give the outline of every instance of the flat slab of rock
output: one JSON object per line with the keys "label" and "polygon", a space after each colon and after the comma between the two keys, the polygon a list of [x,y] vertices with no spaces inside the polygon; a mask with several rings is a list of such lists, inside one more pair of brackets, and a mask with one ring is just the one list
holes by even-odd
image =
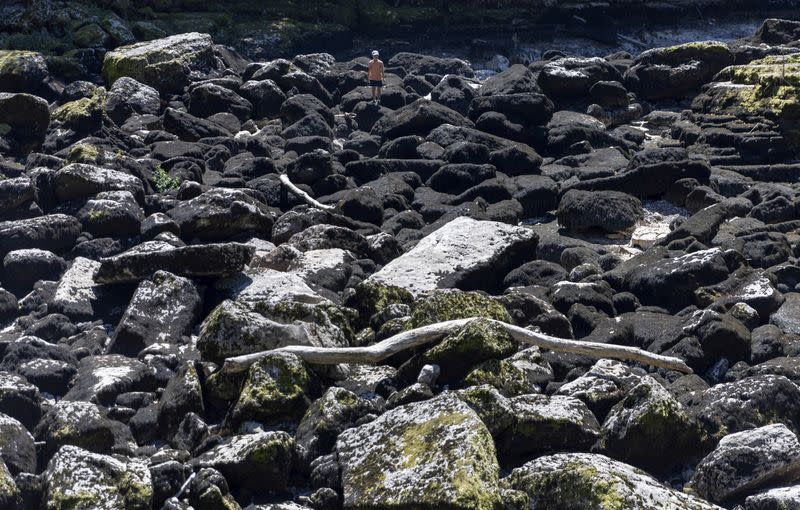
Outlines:
{"label": "flat slab of rock", "polygon": [[103,259],[95,276],[96,283],[120,283],[137,281],[148,277],[158,271],[163,270],[180,276],[197,277],[230,275],[241,271],[250,260],[255,250],[253,246],[237,243],[222,243],[177,247],[163,242],[153,241],[141,244],[119,255]]}
{"label": "flat slab of rock", "polygon": [[452,394],[445,394],[434,399],[399,407],[387,412],[371,423],[347,430],[340,434],[336,446],[341,467],[345,509],[388,508],[436,508],[490,510],[497,507],[499,502],[498,467],[491,435],[475,412]]}
{"label": "flat slab of rock", "polygon": [[563,453],[538,458],[513,471],[505,480],[510,488],[527,493],[531,502],[536,501],[536,508],[590,508],[598,510],[659,510],[663,509],[678,510],[721,510],[721,508],[697,498],[669,488],[639,469],[598,454],[576,453]]}
{"label": "flat slab of rock", "polygon": [[94,280],[94,276],[99,268],[101,263],[82,257],[76,257],[71,266],[64,274],[60,280],[53,299],[52,308],[54,312],[61,313],[75,320],[89,320],[94,316],[93,303],[98,299],[98,290]]}
{"label": "flat slab of rock", "polygon": [[532,230],[491,221],[479,221],[460,216],[424,238],[410,251],[388,263],[379,271],[371,276],[367,281],[405,289],[415,296],[440,288],[460,288],[464,290],[491,290],[500,283],[500,279],[510,270],[522,263],[523,259],[530,259],[535,251],[538,237]]}
{"label": "flat slab of rock", "polygon": [[722,502],[777,482],[795,480],[800,474],[800,444],[796,435],[783,424],[774,424],[754,429],[728,435],[721,440],[715,450],[699,463],[692,478],[691,484],[694,492],[711,501]]}
{"label": "flat slab of rock", "polygon": [[79,221],[73,217],[62,214],[55,214],[23,220],[0,222],[0,257],[4,257],[9,252],[21,249],[36,248],[59,253],[68,250],[73,247],[77,238],[81,234],[82,227]]}

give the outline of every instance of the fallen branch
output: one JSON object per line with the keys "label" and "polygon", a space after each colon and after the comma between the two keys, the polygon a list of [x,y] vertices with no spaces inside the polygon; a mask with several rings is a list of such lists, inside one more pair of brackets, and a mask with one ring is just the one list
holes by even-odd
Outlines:
{"label": "fallen branch", "polygon": [[[332,348],[294,345],[235,357],[227,358],[222,368],[224,372],[235,373],[245,371],[258,360],[274,352],[286,352],[294,354],[311,364],[327,365],[341,363],[364,364],[374,364],[402,351],[437,341],[477,318],[468,318],[437,323],[400,333],[370,346]],[[502,327],[518,342],[536,346],[546,349],[583,355],[595,358],[608,358],[632,361],[689,374],[694,372],[682,359],[652,353],[635,347],[619,345],[561,339],[491,319],[482,319],[488,320]]]}
{"label": "fallen branch", "polygon": [[286,174],[280,174],[279,178],[282,184],[287,187],[288,190],[300,198],[309,205],[324,210],[334,210],[336,206],[323,204],[314,199],[310,195],[293,184]]}

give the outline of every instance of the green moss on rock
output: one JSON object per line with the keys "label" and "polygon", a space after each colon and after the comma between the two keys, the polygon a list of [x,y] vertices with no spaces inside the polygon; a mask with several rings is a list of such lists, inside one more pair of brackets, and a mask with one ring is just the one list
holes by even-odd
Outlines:
{"label": "green moss on rock", "polygon": [[494,319],[510,323],[510,318],[506,309],[499,302],[484,294],[473,291],[468,292],[457,290],[437,290],[416,302],[414,306],[410,320],[407,325],[408,329],[415,328],[439,322],[474,317],[480,317]]}
{"label": "green moss on rock", "polygon": [[414,300],[412,295],[405,289],[367,280],[362,282],[355,287],[355,293],[352,298],[348,301],[348,305],[358,311],[362,323],[367,324],[372,316],[392,304],[412,304]]}
{"label": "green moss on rock", "polygon": [[91,97],[78,99],[67,103],[55,109],[51,114],[52,120],[59,121],[66,127],[79,131],[91,131],[99,128],[102,122],[104,113],[106,96],[102,90],[97,90]]}

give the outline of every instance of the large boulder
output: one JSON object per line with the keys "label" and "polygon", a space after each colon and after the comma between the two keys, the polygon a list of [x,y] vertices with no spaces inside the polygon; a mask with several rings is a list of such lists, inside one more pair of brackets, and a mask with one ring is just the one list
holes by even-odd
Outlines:
{"label": "large boulder", "polygon": [[374,421],[345,431],[339,435],[336,446],[340,466],[345,509],[377,509],[389,506],[431,510],[445,507],[452,509],[492,510],[501,506],[498,484],[498,467],[491,435],[475,412],[452,394],[448,393],[431,400],[406,405],[387,412]]}
{"label": "large boulder", "polygon": [[601,455],[582,453],[562,453],[538,458],[513,471],[503,482],[510,488],[526,493],[532,508],[618,510],[660,510],[668,508],[672,510],[721,510],[721,508],[697,498],[675,490],[661,483],[643,471]]}
{"label": "large boulder", "polygon": [[698,495],[711,501],[722,503],[783,481],[796,480],[800,473],[800,444],[796,435],[783,424],[775,424],[724,436],[713,452],[700,461],[692,477],[691,484],[692,491]]}
{"label": "large boulder", "polygon": [[143,202],[144,194],[144,188],[141,179],[121,171],[109,169],[81,163],[73,163],[62,168],[56,172],[53,178],[53,184],[56,196],[60,201],[75,201],[87,198],[103,191],[129,191],[138,201]]}
{"label": "large boulder", "polygon": [[152,87],[139,82],[132,78],[126,76],[116,80],[107,93],[105,104],[105,111],[112,120],[119,125],[123,125],[128,118],[134,115],[156,115],[160,112],[161,103],[158,91]]}
{"label": "large boulder", "polygon": [[115,457],[93,453],[74,446],[63,446],[49,463],[43,476],[44,486],[44,494],[43,498],[47,508],[52,510],[93,509],[110,510],[116,508],[124,508],[132,510],[148,510],[152,508],[153,486],[150,472],[146,463],[140,459]]}
{"label": "large boulder", "polygon": [[643,216],[643,209],[639,199],[621,192],[609,191],[597,191],[593,192],[577,190],[569,190],[561,199],[558,207],[557,216],[560,225],[572,231],[581,231],[597,229],[609,232],[614,232],[632,229]]}
{"label": "large boulder", "polygon": [[472,127],[472,122],[465,118],[459,113],[441,104],[424,99],[419,99],[413,103],[398,109],[384,116],[373,125],[371,133],[386,139],[393,139],[401,136],[414,135],[426,136],[434,129],[444,124],[467,127]]}
{"label": "large boulder", "polygon": [[62,214],[55,214],[23,220],[0,222],[0,256],[4,257],[10,252],[16,250],[34,248],[60,253],[67,251],[73,247],[77,238],[80,234],[82,229],[80,222],[73,217]]}
{"label": "large boulder", "polygon": [[558,99],[577,99],[587,96],[591,87],[599,81],[616,81],[622,79],[619,71],[609,62],[604,59],[597,57],[582,58],[576,57],[564,57],[545,64],[538,76],[538,82],[543,91],[550,97]]}
{"label": "large boulder", "polygon": [[94,277],[97,283],[112,283],[133,282],[146,278],[160,270],[166,271],[181,276],[195,277],[208,276],[227,276],[241,271],[250,260],[254,252],[254,247],[238,243],[207,244],[176,247],[162,241],[150,241],[141,244],[127,251],[115,256],[103,259]]}
{"label": "large boulder", "polygon": [[636,59],[633,66],[625,73],[625,86],[645,99],[652,100],[681,97],[698,89],[713,78],[719,71],[733,63],[734,57],[727,45],[720,42],[709,41],[688,43],[665,48],[655,48],[641,53]]}
{"label": "large boulder", "polygon": [[463,60],[454,58],[442,58],[407,52],[395,53],[387,63],[388,67],[402,67],[407,73],[419,75],[432,74],[442,75],[451,74],[459,76],[470,77],[474,76],[474,72],[467,62]]}
{"label": "large boulder", "polygon": [[212,65],[214,56],[211,35],[192,32],[120,47],[105,54],[103,65],[103,75],[107,83],[112,84],[120,77],[128,76],[164,92],[180,92],[189,82],[189,76],[192,71],[204,70]]}
{"label": "large boulder", "polygon": [[9,50],[0,50],[0,92],[27,92],[38,89],[48,76],[48,69],[44,57],[39,53],[31,51]]}
{"label": "large boulder", "polygon": [[224,188],[216,188],[208,191],[194,198],[179,203],[166,213],[180,226],[181,237],[188,241],[195,239],[206,242],[223,241],[242,233],[250,233],[267,240],[270,236],[274,219],[267,207],[242,191]]}
{"label": "large boulder", "polygon": [[27,153],[41,146],[44,140],[50,120],[50,114],[47,101],[37,96],[25,93],[8,93],[0,92],[0,135],[13,142],[13,149],[15,153]]}
{"label": "large boulder", "polygon": [[506,272],[528,258],[535,252],[538,237],[532,230],[491,221],[479,221],[466,217],[458,217],[423,239],[411,250],[388,263],[379,271],[371,276],[368,281],[383,285],[402,288],[415,295],[440,288],[460,288],[464,290],[492,290],[499,286]]}
{"label": "large boulder", "polygon": [[182,337],[189,335],[199,316],[202,300],[197,288],[191,280],[163,271],[158,271],[151,278],[141,282],[133,296],[111,339],[107,352],[137,356],[141,350],[155,343],[180,343]]}

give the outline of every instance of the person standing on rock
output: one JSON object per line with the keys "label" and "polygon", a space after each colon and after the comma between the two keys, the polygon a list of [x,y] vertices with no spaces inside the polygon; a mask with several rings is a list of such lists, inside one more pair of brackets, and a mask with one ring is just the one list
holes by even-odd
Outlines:
{"label": "person standing on rock", "polygon": [[372,50],[372,59],[369,63],[368,68],[368,77],[372,91],[372,101],[375,105],[379,104],[381,95],[381,90],[383,86],[384,72],[384,64],[379,58],[379,52],[376,50]]}

